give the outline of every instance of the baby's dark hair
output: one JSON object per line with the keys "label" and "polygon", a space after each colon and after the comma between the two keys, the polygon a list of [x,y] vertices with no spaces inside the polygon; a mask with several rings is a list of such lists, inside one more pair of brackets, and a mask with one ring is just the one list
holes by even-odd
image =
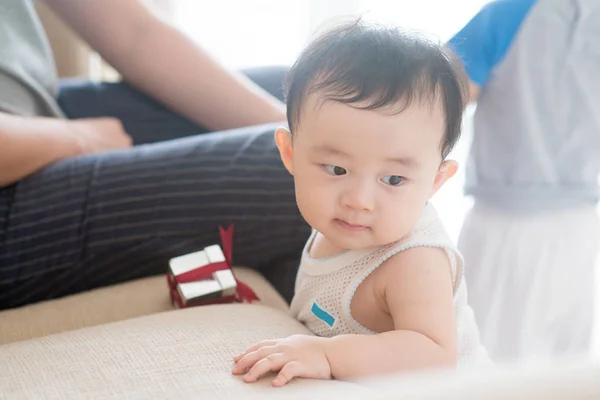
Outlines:
{"label": "baby's dark hair", "polygon": [[288,74],[285,87],[288,121],[292,134],[299,123],[302,106],[309,95],[318,94],[323,101],[332,100],[350,105],[364,109],[374,110],[401,104],[394,112],[402,112],[415,99],[435,105],[441,100],[445,115],[445,135],[441,145],[442,159],[448,155],[460,136],[463,112],[467,99],[467,80],[461,62],[448,47],[430,40],[423,35],[406,32],[398,28],[381,26],[359,19],[349,24],[345,24],[327,31],[315,39],[300,55]]}

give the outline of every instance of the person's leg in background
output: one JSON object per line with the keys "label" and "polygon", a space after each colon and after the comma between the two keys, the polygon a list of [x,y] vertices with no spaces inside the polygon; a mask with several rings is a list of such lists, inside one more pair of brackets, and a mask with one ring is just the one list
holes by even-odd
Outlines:
{"label": "person's leg in background", "polygon": [[459,240],[459,247],[465,259],[465,276],[469,292],[469,302],[475,313],[483,342],[492,358],[497,361],[509,361],[579,355],[587,355],[591,350],[592,329],[594,316],[594,277],[600,233],[595,206],[584,206],[574,209],[522,214],[488,207],[476,203],[466,219]]}
{"label": "person's leg in background", "polygon": [[[133,138],[134,144],[138,145],[179,138],[209,132],[206,128],[199,126],[175,113],[141,92],[124,82],[108,83],[93,83],[86,80],[75,79],[63,81],[58,102],[65,114],[72,119],[102,117],[113,117],[119,119],[123,123],[125,131]],[[259,67],[243,71],[247,76],[259,86],[283,102],[283,83],[288,67]]]}
{"label": "person's leg in background", "polygon": [[127,150],[65,160],[47,168],[0,193],[0,229],[3,252],[0,256],[0,308],[14,307],[149,275],[164,273],[169,258],[219,242],[218,225],[235,224],[234,263],[260,269],[289,302],[291,298],[300,255],[310,229],[300,216],[296,205],[292,178],[282,165],[273,139],[274,125],[246,128],[233,131],[191,136],[202,131],[123,84],[105,90],[100,86],[89,86],[92,103],[86,103],[81,85],[73,98],[62,97],[61,102],[70,117],[120,116],[107,113],[95,114],[92,106],[87,114],[75,105],[95,104],[96,109],[118,111],[125,126],[144,143],[172,138],[177,135],[193,137],[136,147]]}
{"label": "person's leg in background", "polygon": [[235,224],[234,263],[262,270],[279,267],[277,262],[295,258],[296,264],[284,263],[291,270],[273,272],[281,281],[272,283],[290,299],[298,261],[310,230],[301,217],[296,206],[292,179],[282,165],[273,138],[275,125],[270,125],[203,135],[136,147],[132,149],[64,160],[53,165],[9,188],[12,193],[10,201],[0,206],[6,213],[0,220],[3,237],[0,274],[0,308],[14,307],[146,276],[164,273],[169,259],[220,242],[218,227]]}

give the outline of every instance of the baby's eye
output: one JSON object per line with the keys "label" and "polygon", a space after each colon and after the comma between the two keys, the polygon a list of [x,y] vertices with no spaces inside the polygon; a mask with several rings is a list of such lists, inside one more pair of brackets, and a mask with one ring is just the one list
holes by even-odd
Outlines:
{"label": "baby's eye", "polygon": [[381,181],[391,186],[397,186],[401,184],[401,183],[405,181],[405,178],[401,176],[395,175],[391,175],[389,176],[385,176],[381,178]]}
{"label": "baby's eye", "polygon": [[340,176],[346,174],[347,172],[344,168],[337,166],[325,164],[324,167],[329,173],[333,175]]}

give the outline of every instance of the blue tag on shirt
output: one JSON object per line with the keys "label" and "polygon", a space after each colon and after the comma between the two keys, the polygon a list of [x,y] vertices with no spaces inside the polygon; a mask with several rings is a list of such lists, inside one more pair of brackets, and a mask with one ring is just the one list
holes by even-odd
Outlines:
{"label": "blue tag on shirt", "polygon": [[331,327],[333,326],[335,322],[335,318],[330,314],[326,311],[324,310],[315,302],[312,306],[311,310],[314,315],[321,320]]}

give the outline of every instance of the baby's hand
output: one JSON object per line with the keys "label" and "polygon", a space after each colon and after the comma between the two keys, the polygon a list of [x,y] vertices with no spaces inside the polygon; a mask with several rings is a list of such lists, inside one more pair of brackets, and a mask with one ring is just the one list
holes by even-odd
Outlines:
{"label": "baby's hand", "polygon": [[278,375],[272,382],[273,386],[281,387],[287,383],[295,377],[318,379],[331,379],[331,369],[325,351],[326,342],[330,339],[303,335],[295,335],[284,339],[260,342],[234,358],[236,364],[233,369],[233,374],[238,375],[244,374],[244,382],[255,382],[262,376],[270,371],[280,371]]}

